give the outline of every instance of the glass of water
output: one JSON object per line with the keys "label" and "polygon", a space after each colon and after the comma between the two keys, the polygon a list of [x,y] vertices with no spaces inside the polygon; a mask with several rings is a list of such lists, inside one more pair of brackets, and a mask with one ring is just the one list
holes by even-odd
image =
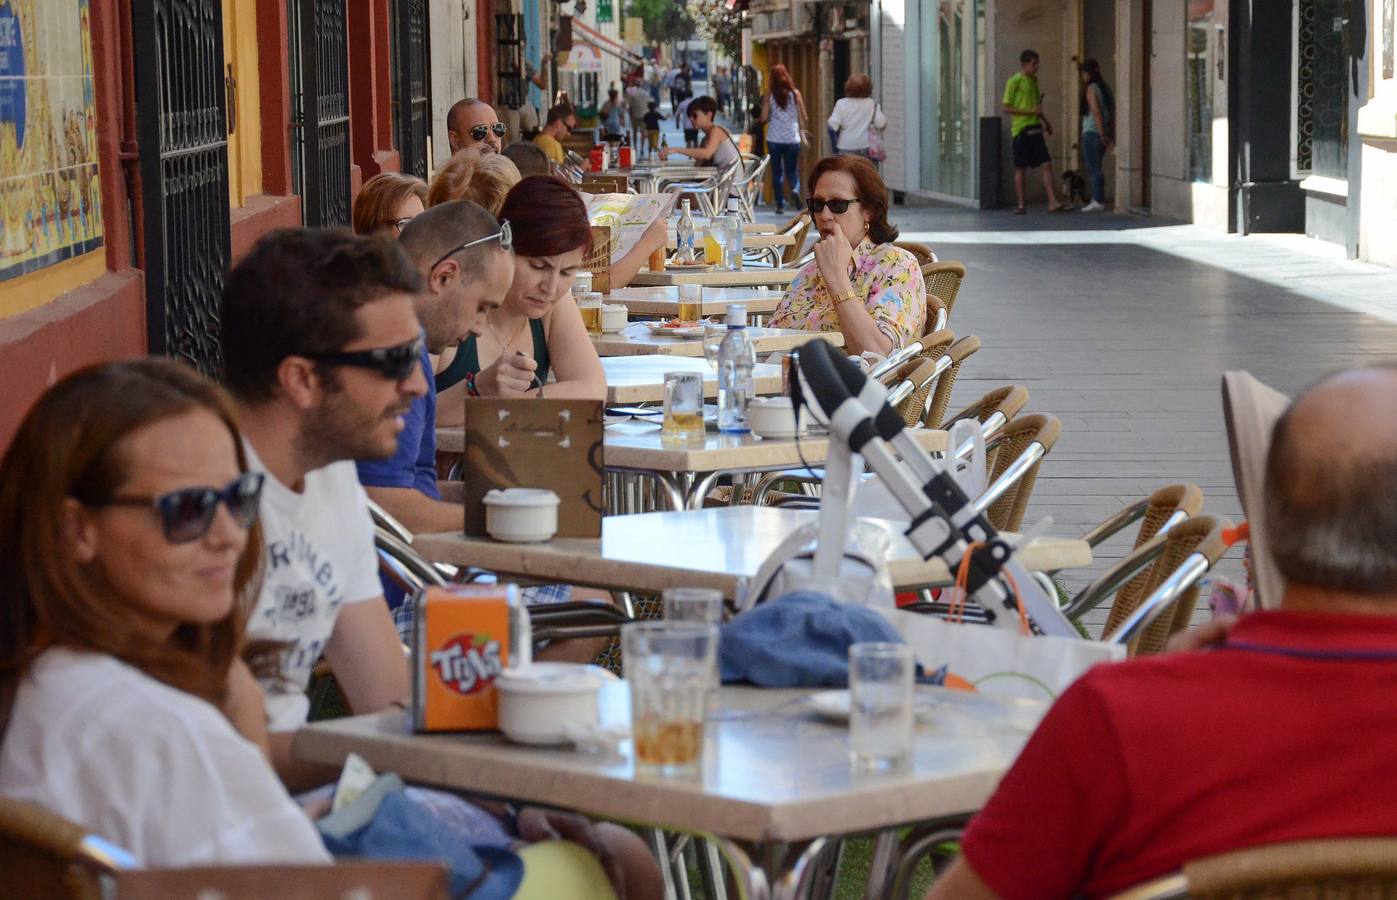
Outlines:
{"label": "glass of water", "polygon": [[717,589],[688,587],[675,587],[667,589],[663,592],[663,618],[667,621],[694,621],[721,626],[723,593]]}
{"label": "glass of water", "polygon": [[911,648],[907,644],[887,643],[856,643],[849,648],[850,726],[851,762],[856,769],[864,771],[885,771],[898,769],[910,763],[913,747],[913,693],[915,661]]}

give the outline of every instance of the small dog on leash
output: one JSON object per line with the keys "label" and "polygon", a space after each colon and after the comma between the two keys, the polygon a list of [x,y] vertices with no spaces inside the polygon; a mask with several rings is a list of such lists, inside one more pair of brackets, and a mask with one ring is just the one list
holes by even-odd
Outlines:
{"label": "small dog on leash", "polygon": [[1084,206],[1090,201],[1087,191],[1087,185],[1085,177],[1075,170],[1066,170],[1061,173],[1062,190],[1063,194],[1067,195],[1071,203],[1079,207]]}

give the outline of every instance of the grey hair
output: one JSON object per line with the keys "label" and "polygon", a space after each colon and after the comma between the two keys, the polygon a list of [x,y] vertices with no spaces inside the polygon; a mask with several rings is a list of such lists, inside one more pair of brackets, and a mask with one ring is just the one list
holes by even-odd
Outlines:
{"label": "grey hair", "polygon": [[1358,594],[1384,594],[1397,592],[1397,459],[1333,459],[1318,448],[1304,448],[1290,435],[1292,414],[1289,410],[1276,424],[1267,461],[1264,522],[1276,566],[1290,582]]}

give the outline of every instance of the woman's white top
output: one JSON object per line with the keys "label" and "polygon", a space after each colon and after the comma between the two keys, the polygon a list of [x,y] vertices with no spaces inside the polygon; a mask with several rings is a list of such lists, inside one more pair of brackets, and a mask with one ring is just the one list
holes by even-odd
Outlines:
{"label": "woman's white top", "polygon": [[128,850],[146,867],[169,867],[237,863],[329,863],[331,859],[311,821],[291,799],[258,747],[241,737],[218,709],[201,699],[160,682],[108,655],[53,647],[41,655],[21,682],[0,749],[0,795],[39,805]]}
{"label": "woman's white top", "polygon": [[837,149],[841,151],[856,150],[866,150],[869,146],[868,129],[872,125],[882,131],[889,122],[873,98],[851,98],[845,97],[837,101],[828,120],[828,126],[838,132]]}

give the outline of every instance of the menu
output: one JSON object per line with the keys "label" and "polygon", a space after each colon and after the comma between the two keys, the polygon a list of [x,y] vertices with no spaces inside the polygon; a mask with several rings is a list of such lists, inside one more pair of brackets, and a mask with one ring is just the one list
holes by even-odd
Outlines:
{"label": "menu", "polygon": [[634,248],[644,232],[657,219],[667,219],[673,211],[676,195],[667,193],[651,194],[611,194],[584,195],[591,225],[610,226],[615,236],[612,258],[613,263]]}

